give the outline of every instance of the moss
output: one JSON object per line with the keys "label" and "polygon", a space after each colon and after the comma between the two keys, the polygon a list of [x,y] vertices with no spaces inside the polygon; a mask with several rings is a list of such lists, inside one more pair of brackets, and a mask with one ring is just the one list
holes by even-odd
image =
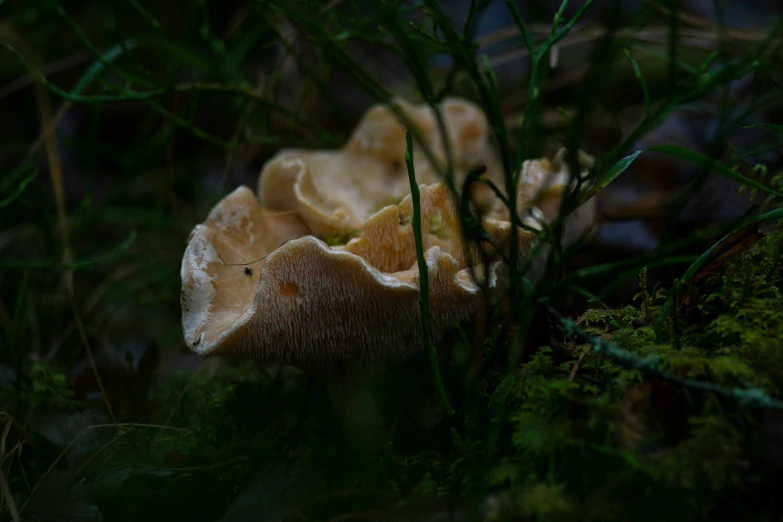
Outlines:
{"label": "moss", "polygon": [[323,240],[329,246],[339,246],[347,244],[351,239],[355,238],[360,236],[361,232],[360,230],[348,230],[334,236],[328,237]]}
{"label": "moss", "polygon": [[389,206],[395,206],[399,205],[404,198],[402,197],[389,197],[377,206],[372,209],[371,214],[374,214]]}
{"label": "moss", "polygon": [[[656,495],[665,495],[669,506],[655,508],[673,520],[688,520],[696,505],[717,510],[727,492],[756,482],[748,470],[749,439],[757,428],[753,414],[735,402],[730,402],[647,377],[641,372],[620,367],[588,351],[586,346],[564,344],[558,348],[544,347],[532,354],[515,380],[506,380],[492,392],[492,400],[509,403],[507,456],[497,462],[487,477],[489,483],[500,490],[505,512],[518,515],[538,513],[554,519],[577,520],[576,514],[598,509],[603,519],[613,519],[606,510],[615,510],[616,519],[639,518],[646,505],[654,506]],[[655,355],[672,375],[731,386],[759,385],[776,396],[781,396],[783,321],[780,234],[772,234],[732,261],[726,270],[698,287],[703,307],[709,307],[710,314],[693,315],[681,324],[681,347],[656,343],[655,326],[665,292],[653,297],[646,289],[646,273],[640,274],[641,288],[632,307],[588,310],[578,322],[586,333],[613,341],[640,355]],[[605,491],[618,495],[626,488],[636,507],[606,500]],[[665,323],[667,334],[674,325]]]}
{"label": "moss", "polygon": [[430,219],[430,224],[429,228],[428,233],[437,237],[440,239],[448,239],[450,235],[450,231],[444,226],[442,215],[440,211],[437,211]]}
{"label": "moss", "polygon": [[34,364],[30,370],[31,387],[27,396],[24,400],[33,408],[41,406],[60,406],[73,396],[73,391],[68,388],[67,377],[62,373],[51,367],[40,364]]}

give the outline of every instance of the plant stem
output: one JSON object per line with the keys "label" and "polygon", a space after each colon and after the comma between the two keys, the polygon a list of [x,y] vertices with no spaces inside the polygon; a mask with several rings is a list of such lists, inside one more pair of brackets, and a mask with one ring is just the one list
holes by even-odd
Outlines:
{"label": "plant stem", "polygon": [[413,227],[419,273],[420,303],[425,340],[427,347],[434,385],[439,399],[448,416],[454,415],[454,410],[450,403],[442,381],[431,329],[428,293],[428,269],[424,254],[421,227],[421,218],[420,195],[413,162],[413,143],[411,133],[406,131],[406,146],[405,159],[410,185],[413,208],[412,227]]}

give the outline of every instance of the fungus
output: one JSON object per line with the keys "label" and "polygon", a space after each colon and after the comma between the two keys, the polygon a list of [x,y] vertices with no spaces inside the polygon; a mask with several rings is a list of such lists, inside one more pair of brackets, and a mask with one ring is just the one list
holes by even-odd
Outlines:
{"label": "fungus", "polygon": [[[388,105],[377,105],[369,109],[344,147],[334,151],[283,150],[265,164],[259,179],[258,192],[262,207],[274,210],[294,210],[299,212],[314,234],[320,237],[332,237],[348,231],[360,229],[367,219],[391,200],[400,200],[410,192],[404,160],[405,146],[405,128]],[[449,137],[456,183],[460,184],[470,169],[480,164],[487,166],[487,178],[499,183],[502,176],[496,156],[489,144],[487,119],[476,105],[460,99],[448,98],[439,105]],[[414,106],[402,100],[393,101],[416,128],[434,157],[437,165],[432,165],[423,153],[414,154],[418,183],[431,184],[439,181],[438,169],[443,166],[445,155],[434,111],[427,105]],[[476,197],[486,199],[491,196],[491,190],[479,183],[476,188]]]}
{"label": "fungus", "polygon": [[[517,195],[517,199],[520,207],[527,205],[534,201],[537,208],[541,210],[545,223],[550,224],[554,222],[558,216],[561,203],[570,178],[568,164],[566,160],[567,150],[562,148],[556,154],[552,161],[545,159],[528,160],[523,163]],[[596,198],[591,198],[573,211],[566,220],[563,233],[562,242],[566,247],[593,232],[598,212]],[[580,176],[584,177],[586,173],[594,165],[594,159],[583,151],[578,150],[578,163],[581,170]]]}
{"label": "fungus", "polygon": [[[402,270],[383,272],[355,253],[335,248],[291,225],[291,216],[270,218],[270,214],[261,207],[248,188],[241,187],[219,202],[204,225],[196,226],[183,257],[182,274],[183,329],[187,345],[200,355],[243,356],[278,362],[320,372],[347,374],[395,364],[424,349],[419,301],[418,270],[414,262]],[[426,250],[431,299],[431,320],[434,336],[439,339],[457,322],[467,318],[479,304],[479,288],[451,255],[437,244]],[[244,268],[253,265],[251,285]]]}
{"label": "fungus", "polygon": [[[239,356],[292,365],[326,377],[335,398],[347,390],[345,376],[370,376],[425,349],[420,303],[419,271],[412,222],[413,207],[405,164],[405,129],[387,105],[370,108],[343,149],[332,151],[283,150],[264,166],[258,184],[258,200],[248,187],[240,187],[224,198],[192,232],[182,260],[182,327],[187,346],[202,356]],[[452,193],[437,175],[445,156],[432,108],[396,101],[433,153],[435,166],[421,153],[414,155],[416,176],[420,186],[422,240],[429,281],[430,322],[434,341],[439,341],[458,322],[471,316],[482,300],[481,289],[497,290],[507,274],[501,256],[507,252],[512,229],[508,210],[484,183],[475,183],[471,200],[480,211],[485,255],[481,257],[475,245],[466,244]],[[484,177],[502,186],[497,158],[489,145],[487,120],[475,104],[449,98],[440,104],[449,136],[456,184],[460,185],[476,165],[487,165]],[[554,220],[569,176],[562,151],[553,161],[535,160],[524,164],[516,200],[530,211],[522,222],[535,230]],[[586,231],[596,212],[590,201],[568,219],[564,244]],[[519,262],[524,263],[537,241],[537,233],[518,227]],[[544,267],[548,250],[543,248],[529,269],[528,278],[536,281]],[[542,210],[527,205],[538,191]],[[583,169],[593,160],[582,153]]]}
{"label": "fungus", "polygon": [[[376,106],[369,111],[346,146],[341,151],[284,151],[264,167],[259,183],[260,203],[247,187],[240,187],[216,205],[203,225],[195,227],[183,258],[182,271],[183,329],[188,346],[201,355],[241,355],[330,372],[334,367],[349,373],[360,368],[391,365],[423,349],[415,243],[411,224],[412,204],[407,173],[390,171],[393,161],[404,158],[404,129],[386,106]],[[469,277],[484,270],[468,270],[483,262],[491,262],[489,288],[493,288],[504,273],[500,257],[507,249],[512,228],[507,210],[498,198],[481,219],[487,257],[482,258],[474,245],[466,244],[451,193],[442,182],[420,184],[423,246],[433,282],[431,295],[433,331],[437,339],[479,305],[479,285]],[[470,158],[490,159],[492,155],[486,143],[486,120],[476,107],[464,101],[448,100],[441,105],[458,157],[454,164],[464,173]],[[525,163],[517,199],[527,203],[533,190],[542,191],[545,212],[533,207],[523,222],[534,229],[552,219],[553,200],[561,197],[568,176],[561,151],[553,162],[538,160]],[[430,142],[438,142],[432,109],[398,102]],[[520,227],[517,231],[520,263],[524,261],[538,239],[535,233]],[[534,261],[529,277],[535,280],[543,267],[546,249]],[[425,162],[418,177],[429,181],[437,176],[433,168]],[[328,198],[320,187],[334,189]],[[593,160],[582,154],[583,167]],[[388,203],[376,212],[379,203]]]}
{"label": "fungus", "polygon": [[[409,194],[397,205],[390,205],[370,217],[364,224],[361,235],[345,244],[343,250],[362,257],[371,265],[384,272],[402,271],[416,263],[416,250],[411,219],[413,212],[412,198]],[[420,185],[420,200],[422,219],[422,236],[424,251],[436,246],[455,260],[462,269],[482,262],[474,245],[466,245],[463,239],[460,222],[448,191],[443,184]],[[491,213],[481,222],[489,243],[485,246],[496,261],[500,250],[506,248],[511,230],[510,224],[497,213]],[[520,228],[518,232],[520,257],[524,257],[531,248],[536,239],[536,234]],[[532,217],[523,221],[532,228],[540,228],[539,223]]]}
{"label": "fungus", "polygon": [[245,187],[240,187],[220,201],[212,210],[203,224],[196,226],[191,235],[183,257],[181,269],[182,289],[181,297],[183,330],[187,344],[200,353],[210,345],[211,341],[228,329],[245,310],[245,304],[254,294],[259,278],[258,268],[263,257],[286,241],[307,234],[308,230],[297,215],[290,213],[274,213],[260,209],[252,191]]}

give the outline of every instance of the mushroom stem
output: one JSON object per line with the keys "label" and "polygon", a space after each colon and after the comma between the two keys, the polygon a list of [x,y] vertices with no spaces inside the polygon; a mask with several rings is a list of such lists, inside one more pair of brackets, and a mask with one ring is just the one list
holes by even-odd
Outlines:
{"label": "mushroom stem", "polygon": [[430,321],[429,304],[428,269],[424,254],[424,250],[421,229],[421,210],[419,189],[416,181],[413,157],[413,146],[411,134],[406,132],[406,143],[405,160],[410,184],[413,215],[411,224],[413,228],[419,274],[419,288],[421,313],[425,339],[435,388],[443,407],[450,417],[455,411],[451,406],[442,381]]}
{"label": "mushroom stem", "polygon": [[333,377],[328,377],[325,382],[333,406],[353,448],[360,456],[367,455],[371,456],[382,448],[385,435],[384,422],[376,401],[371,380],[363,379],[349,379]]}

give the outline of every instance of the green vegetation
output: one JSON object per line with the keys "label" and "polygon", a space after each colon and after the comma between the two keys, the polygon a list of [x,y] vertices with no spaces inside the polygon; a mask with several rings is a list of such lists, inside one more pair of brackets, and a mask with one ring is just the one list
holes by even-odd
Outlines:
{"label": "green vegetation", "polygon": [[359,236],[360,231],[356,230],[346,232],[324,239],[325,243],[330,246],[338,246],[347,244],[350,240],[354,238]]}
{"label": "green vegetation", "polygon": [[[142,2],[1,2],[0,63],[0,286],[0,520],[214,521],[375,520],[602,520],[781,520],[783,472],[783,168],[783,127],[772,123],[783,107],[779,70],[783,52],[783,20],[761,33],[729,29],[719,2],[715,25],[677,10],[677,2],[648,2],[631,14],[619,1],[592,18],[595,2],[563,2],[555,13],[520,12],[514,2],[471,1],[465,22],[454,25],[443,1]],[[179,265],[189,232],[222,196],[239,184],[254,186],[261,164],[282,147],[339,147],[369,103],[389,101],[393,94],[433,105],[449,94],[470,98],[485,109],[503,165],[505,191],[513,193],[521,163],[566,146],[572,172],[579,172],[579,148],[597,157],[588,179],[573,179],[555,225],[540,236],[554,245],[541,281],[530,281],[511,234],[509,291],[491,300],[435,349],[377,376],[372,387],[388,437],[377,454],[353,448],[321,382],[295,369],[253,361],[201,360],[186,350],[179,321]],[[665,187],[666,209],[648,220],[658,232],[658,246],[640,252],[594,243],[559,248],[564,219],[591,196],[599,197],[627,178],[652,193],[645,169],[657,183],[684,164],[693,167],[685,184]],[[705,198],[705,182],[729,179],[750,203],[745,213],[687,221],[684,208]],[[684,113],[710,116],[703,147],[654,134]],[[491,7],[505,6],[511,26],[479,35],[478,23]],[[459,206],[466,236],[482,242],[480,222],[463,196]],[[465,195],[447,162],[441,175],[456,196]],[[434,157],[414,131],[407,150]],[[478,165],[467,183],[485,183]],[[526,214],[510,197],[511,215]]]}

